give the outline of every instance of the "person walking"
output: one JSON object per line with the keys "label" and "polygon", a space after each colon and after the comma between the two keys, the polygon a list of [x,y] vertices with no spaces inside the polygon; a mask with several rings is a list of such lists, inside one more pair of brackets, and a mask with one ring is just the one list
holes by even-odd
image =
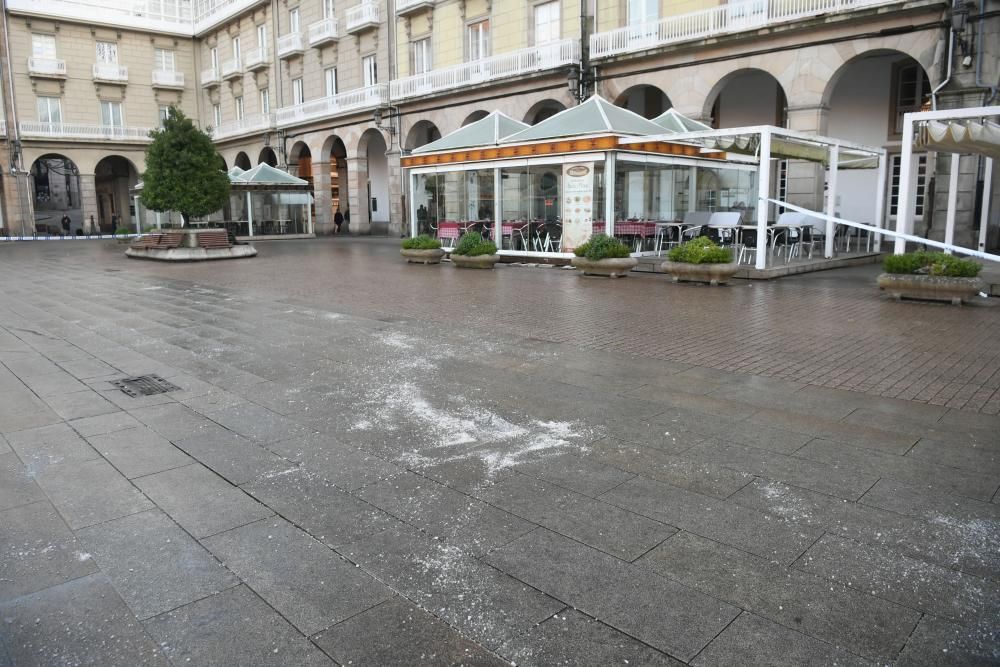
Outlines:
{"label": "person walking", "polygon": [[70,235],[71,229],[71,220],[68,214],[64,214],[61,220],[62,227],[64,236]]}
{"label": "person walking", "polygon": [[339,208],[338,208],[335,214],[334,219],[334,224],[335,226],[334,233],[338,235],[341,231],[341,227],[345,219]]}

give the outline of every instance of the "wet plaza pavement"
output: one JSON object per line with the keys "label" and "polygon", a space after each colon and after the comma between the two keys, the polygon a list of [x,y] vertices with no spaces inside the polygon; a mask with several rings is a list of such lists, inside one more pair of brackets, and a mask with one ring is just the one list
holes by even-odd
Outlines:
{"label": "wet plaza pavement", "polygon": [[[462,665],[996,664],[1000,659],[1000,307],[997,299],[964,308],[890,301],[876,292],[873,266],[716,288],[681,286],[645,274],[611,282],[553,268],[502,267],[490,273],[403,265],[392,242],[372,239],[262,242],[255,260],[171,266],[125,259],[115,243],[75,242],[0,245],[0,665],[112,665]],[[110,382],[147,373],[161,376],[178,389],[133,399]]]}

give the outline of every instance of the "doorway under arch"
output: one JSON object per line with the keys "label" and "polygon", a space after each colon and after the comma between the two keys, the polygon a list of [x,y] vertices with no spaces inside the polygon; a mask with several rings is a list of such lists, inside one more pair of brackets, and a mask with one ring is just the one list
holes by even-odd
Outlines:
{"label": "doorway under arch", "polygon": [[421,120],[414,124],[407,135],[404,148],[411,151],[441,138],[442,134],[433,122],[426,120]]}
{"label": "doorway under arch", "polygon": [[529,125],[533,125],[549,118],[566,109],[565,105],[556,100],[547,99],[533,105],[526,114],[523,121]]}
{"label": "doorway under arch", "polygon": [[368,219],[374,228],[387,228],[390,221],[389,214],[389,179],[388,160],[386,155],[387,147],[382,133],[374,129],[369,129],[362,136],[359,145],[359,153],[365,157],[367,176],[366,196],[367,202]]}
{"label": "doorway under arch", "polygon": [[247,170],[251,169],[253,166],[250,159],[246,153],[241,151],[236,156],[234,160],[234,166],[241,168],[239,169]]}
{"label": "doorway under arch", "polygon": [[463,127],[482,119],[489,115],[489,112],[482,110],[477,110],[468,115],[463,121],[461,125]]}
{"label": "doorway under arch", "polygon": [[133,229],[134,221],[134,212],[131,201],[130,190],[138,181],[138,172],[131,161],[121,156],[113,155],[104,158],[98,162],[95,168],[95,185],[98,215],[97,221],[102,233],[112,233],[117,229]]}
{"label": "doorway under arch", "polygon": [[[89,222],[83,219],[79,170],[72,160],[60,154],[47,154],[35,160],[30,169],[30,181],[34,210],[34,223],[36,232],[40,234],[75,234],[81,229],[83,234],[89,231]],[[70,230],[65,229],[63,217],[70,217]]]}
{"label": "doorway under arch", "polygon": [[264,147],[258,157],[257,164],[266,164],[272,167],[276,167],[278,163],[276,155],[273,149],[269,147]]}
{"label": "doorway under arch", "polygon": [[622,93],[615,101],[615,105],[632,111],[648,119],[656,118],[672,107],[671,102],[666,94],[655,86],[643,84],[631,87]]}
{"label": "doorway under arch", "polygon": [[757,69],[743,69],[731,73],[721,79],[707,98],[706,110],[711,118],[713,128],[725,128],[764,125],[786,126],[787,116],[787,99],[783,88],[774,76],[767,72]]}

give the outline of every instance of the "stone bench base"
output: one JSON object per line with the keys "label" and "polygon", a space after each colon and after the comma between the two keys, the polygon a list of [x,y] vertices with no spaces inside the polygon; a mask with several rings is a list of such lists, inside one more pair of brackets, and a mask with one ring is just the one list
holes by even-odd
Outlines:
{"label": "stone bench base", "polygon": [[243,244],[225,248],[180,247],[165,249],[143,248],[128,248],[125,253],[128,257],[140,259],[186,262],[246,258],[256,256],[258,251],[251,245],[247,244]]}

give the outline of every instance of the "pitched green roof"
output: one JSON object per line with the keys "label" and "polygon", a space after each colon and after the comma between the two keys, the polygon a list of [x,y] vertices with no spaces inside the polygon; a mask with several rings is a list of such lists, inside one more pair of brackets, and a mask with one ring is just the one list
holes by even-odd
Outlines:
{"label": "pitched green roof", "polygon": [[286,172],[270,166],[265,163],[261,163],[255,167],[231,178],[232,182],[237,183],[272,184],[285,185],[307,185],[309,182],[291,175]]}
{"label": "pitched green roof", "polygon": [[529,126],[498,111],[494,111],[485,117],[461,128],[433,142],[424,145],[411,151],[412,154],[419,154],[473,147],[496,145],[505,137],[523,130]]}
{"label": "pitched green roof", "polygon": [[565,137],[601,134],[613,134],[638,136],[662,134],[664,128],[633,112],[614,105],[601,97],[595,95],[579,105],[565,110],[531,127],[504,139],[501,143],[515,143],[553,139]]}
{"label": "pitched green roof", "polygon": [[710,125],[691,119],[671,108],[659,116],[653,119],[652,122],[671,132],[688,132],[708,130],[712,129]]}

